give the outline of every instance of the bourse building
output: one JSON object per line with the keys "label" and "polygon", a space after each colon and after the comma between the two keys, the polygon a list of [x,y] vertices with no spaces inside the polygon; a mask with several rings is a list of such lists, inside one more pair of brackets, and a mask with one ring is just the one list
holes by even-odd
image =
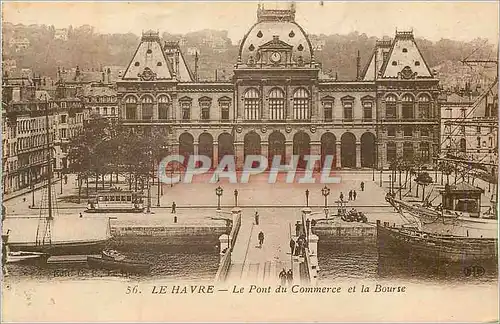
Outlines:
{"label": "bourse building", "polygon": [[[340,81],[324,77],[315,58],[311,43],[302,27],[295,22],[295,7],[285,10],[267,10],[259,6],[257,13],[257,21],[246,34],[241,43],[232,81],[199,82],[188,66],[177,42],[161,42],[158,32],[150,31],[144,33],[134,55],[123,76],[117,83],[120,118],[123,123],[140,131],[149,131],[154,128],[165,136],[171,154],[189,155],[196,154],[211,157],[214,167],[224,155],[235,155],[237,167],[242,167],[246,155],[282,156],[282,164],[289,163],[291,155],[333,155],[335,168],[387,168],[391,160],[399,156],[409,159],[419,156],[430,163],[439,150],[440,124],[438,101],[438,80],[426,63],[415,42],[413,32],[397,32],[392,41],[378,41],[367,66],[361,71],[358,64],[359,77],[352,81]],[[302,157],[298,165],[304,166]]]}

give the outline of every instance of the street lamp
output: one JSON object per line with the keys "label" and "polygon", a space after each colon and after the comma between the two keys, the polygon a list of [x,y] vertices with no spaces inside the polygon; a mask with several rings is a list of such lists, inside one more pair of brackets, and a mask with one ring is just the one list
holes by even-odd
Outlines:
{"label": "street lamp", "polygon": [[390,191],[391,196],[392,194],[392,175],[389,175],[390,189],[389,187]]}
{"label": "street lamp", "polygon": [[238,191],[236,188],[234,191],[235,205],[236,208],[238,205]]}
{"label": "street lamp", "polygon": [[219,186],[215,189],[216,194],[218,198],[218,201],[217,210],[221,210],[220,205],[220,199],[223,193],[223,188]]}
{"label": "street lamp", "polygon": [[324,195],[325,209],[328,207],[328,202],[327,198],[330,193],[330,189],[325,185],[325,187],[321,189],[322,193],[323,197]]}
{"label": "street lamp", "polygon": [[306,207],[309,207],[309,191],[307,188],[305,192],[306,200]]}

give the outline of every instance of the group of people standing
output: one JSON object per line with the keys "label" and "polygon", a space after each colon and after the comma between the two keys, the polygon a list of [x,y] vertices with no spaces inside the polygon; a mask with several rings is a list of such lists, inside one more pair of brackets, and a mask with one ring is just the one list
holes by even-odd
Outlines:
{"label": "group of people standing", "polygon": [[306,242],[306,238],[304,234],[302,234],[296,239],[298,240],[294,240],[293,238],[290,239],[290,243],[291,255],[298,256],[299,256],[305,253]]}
{"label": "group of people standing", "polygon": [[[356,200],[357,196],[357,194],[356,190],[352,189],[354,190],[350,190],[348,194],[348,199],[349,201],[354,200]],[[340,194],[340,201],[344,201],[344,196],[342,192]],[[361,191],[364,191],[364,182],[361,182],[360,187],[361,187]]]}
{"label": "group of people standing", "polygon": [[287,272],[284,267],[281,272],[279,274],[279,278],[282,286],[286,285],[288,282],[288,285],[291,285],[293,281],[293,274],[292,269],[289,269]]}

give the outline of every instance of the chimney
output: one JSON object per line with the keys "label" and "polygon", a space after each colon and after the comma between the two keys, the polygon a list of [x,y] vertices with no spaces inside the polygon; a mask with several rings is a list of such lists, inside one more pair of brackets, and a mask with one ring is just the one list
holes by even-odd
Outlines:
{"label": "chimney", "polygon": [[195,70],[194,75],[196,83],[198,80],[198,63],[199,59],[198,56],[198,52],[196,49],[195,56]]}
{"label": "chimney", "polygon": [[111,72],[110,68],[107,68],[107,80],[108,84],[111,83]]}
{"label": "chimney", "polygon": [[360,60],[361,60],[360,56],[360,52],[358,49],[357,53],[356,64],[356,80],[359,80],[360,78]]}

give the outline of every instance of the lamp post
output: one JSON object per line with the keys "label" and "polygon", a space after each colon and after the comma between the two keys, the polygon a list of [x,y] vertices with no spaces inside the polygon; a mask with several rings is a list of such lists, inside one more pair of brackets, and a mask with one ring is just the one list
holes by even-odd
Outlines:
{"label": "lamp post", "polygon": [[236,208],[238,205],[238,191],[236,188],[234,191],[235,205]]}
{"label": "lamp post", "polygon": [[215,189],[216,194],[218,198],[218,201],[217,210],[221,210],[220,205],[220,199],[223,193],[223,188],[219,186]]}
{"label": "lamp post", "polygon": [[309,191],[307,188],[305,192],[306,200],[306,207],[309,207]]}
{"label": "lamp post", "polygon": [[63,192],[63,173],[64,175],[63,169],[61,169],[60,176],[60,192],[61,196]]}
{"label": "lamp post", "polygon": [[327,196],[328,197],[330,193],[330,189],[325,185],[325,187],[323,187],[321,191],[322,191],[322,194],[324,197],[325,206],[324,204],[325,209],[328,208],[328,200]]}
{"label": "lamp post", "polygon": [[389,187],[390,191],[391,196],[392,194],[392,175],[391,174],[389,175],[390,189]]}

